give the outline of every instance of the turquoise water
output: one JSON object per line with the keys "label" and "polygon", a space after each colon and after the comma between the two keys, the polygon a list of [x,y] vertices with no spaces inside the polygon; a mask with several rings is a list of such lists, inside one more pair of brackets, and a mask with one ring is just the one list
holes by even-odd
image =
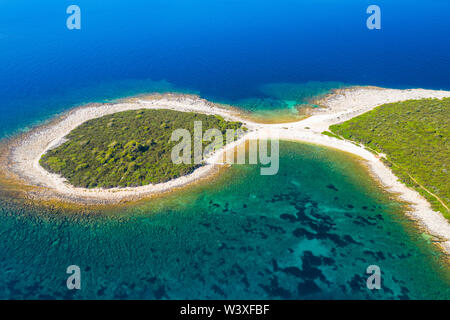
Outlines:
{"label": "turquoise water", "polygon": [[[25,207],[9,198],[2,200],[0,220],[0,298],[56,298],[191,299],[202,298],[335,299],[339,298],[366,299],[450,299],[448,270],[441,262],[441,255],[414,227],[401,211],[401,206],[373,184],[366,172],[355,160],[346,154],[315,146],[289,142],[281,142],[280,172],[274,176],[260,176],[258,166],[236,165],[226,170],[215,179],[163,197],[131,206],[97,212],[88,209],[85,213]],[[80,265],[82,289],[76,292],[65,289],[66,267],[73,264]],[[366,288],[366,268],[373,264],[381,267],[382,285],[380,290],[371,291]]]}
{"label": "turquoise water", "polygon": [[339,89],[352,86],[352,84],[329,81],[309,81],[304,83],[267,83],[259,86],[253,96],[240,99],[220,100],[218,102],[236,106],[258,120],[271,122],[275,119],[277,121],[291,121],[300,120],[304,115],[300,109],[307,107],[314,108],[318,107],[314,100],[321,98],[330,93],[335,89]]}

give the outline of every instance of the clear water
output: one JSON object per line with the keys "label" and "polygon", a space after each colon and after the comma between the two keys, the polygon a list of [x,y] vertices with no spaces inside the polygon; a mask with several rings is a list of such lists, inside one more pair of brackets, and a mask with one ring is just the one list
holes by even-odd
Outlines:
{"label": "clear water", "polygon": [[[0,298],[96,298],[157,299],[210,298],[327,299],[340,298],[363,299],[449,299],[450,277],[439,253],[414,227],[401,211],[401,205],[393,201],[367,178],[367,173],[354,159],[345,154],[314,146],[285,142],[281,146],[280,172],[275,176],[260,176],[258,166],[233,166],[216,179],[161,198],[124,208],[82,214],[53,210],[34,210],[3,202],[0,229],[0,268]],[[65,288],[65,268],[73,263],[82,269],[82,290],[74,293]],[[366,267],[378,264],[382,273],[382,289],[373,291],[366,288]]]}

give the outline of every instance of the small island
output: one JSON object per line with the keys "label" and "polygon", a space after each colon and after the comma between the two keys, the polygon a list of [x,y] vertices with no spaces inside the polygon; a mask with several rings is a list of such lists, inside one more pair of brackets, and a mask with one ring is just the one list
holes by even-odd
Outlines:
{"label": "small island", "polygon": [[[236,130],[242,128],[242,123],[237,121],[226,121],[220,116],[178,111],[163,109],[157,110],[139,109],[120,112],[93,119],[85,122],[73,130],[65,137],[66,141],[52,149],[48,150],[41,158],[39,162],[41,166],[50,172],[58,174],[65,178],[75,187],[96,188],[134,187],[165,182],[192,173],[201,164],[174,164],[171,158],[171,152],[177,142],[171,140],[171,134],[177,129],[186,129],[193,135],[195,121],[201,121],[203,134],[209,129],[219,129],[224,135],[227,129]],[[202,140],[203,146],[208,143]],[[194,153],[193,146],[190,152]]]}

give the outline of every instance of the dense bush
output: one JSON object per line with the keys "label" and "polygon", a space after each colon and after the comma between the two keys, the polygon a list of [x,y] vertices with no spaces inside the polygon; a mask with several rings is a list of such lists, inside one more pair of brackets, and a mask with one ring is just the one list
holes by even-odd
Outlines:
{"label": "dense bush", "polygon": [[439,197],[448,207],[450,203],[450,186],[449,182],[450,162],[450,97],[442,100],[435,99],[411,100],[403,102],[386,104],[378,107],[371,111],[341,124],[330,126],[331,131],[347,139],[359,142],[379,152],[385,153],[393,171],[407,184],[414,187],[430,201],[435,209],[439,210],[449,217],[448,211],[441,205],[437,199],[422,189],[410,178],[412,177],[421,185]]}
{"label": "dense bush", "polygon": [[[90,188],[101,187],[105,188],[135,186],[164,182],[191,172],[200,165],[192,164],[174,164],[171,160],[171,149],[179,142],[170,142],[171,135],[174,130],[183,128],[189,130],[193,138],[194,121],[202,121],[202,129],[203,133],[210,128],[216,128],[225,133],[226,129],[238,129],[243,125],[239,122],[226,122],[223,117],[192,113],[180,112],[169,110],[155,110],[142,109],[116,113],[88,121],[71,131],[66,137],[68,141],[54,149],[48,151],[40,160],[40,164],[49,171],[60,174],[75,186]],[[202,146],[209,145],[205,141]]]}

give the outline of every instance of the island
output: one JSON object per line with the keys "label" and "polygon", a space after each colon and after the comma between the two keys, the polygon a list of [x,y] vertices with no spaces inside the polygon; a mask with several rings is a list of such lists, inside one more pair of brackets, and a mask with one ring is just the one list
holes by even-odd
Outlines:
{"label": "island", "polygon": [[[191,173],[201,165],[193,162],[176,164],[172,161],[171,153],[177,142],[170,139],[175,129],[186,129],[194,136],[194,122],[201,122],[202,135],[209,129],[217,129],[225,135],[226,130],[236,130],[242,128],[242,123],[235,121],[226,121],[218,115],[208,115],[191,112],[183,112],[165,109],[159,110],[138,109],[120,112],[93,119],[82,124],[70,132],[59,146],[49,150],[42,156],[39,162],[41,166],[50,172],[58,174],[67,179],[70,184],[77,187],[94,188],[134,187],[165,182]],[[193,159],[194,149],[192,145],[190,148]],[[202,140],[202,144],[206,145],[206,141]]]}

